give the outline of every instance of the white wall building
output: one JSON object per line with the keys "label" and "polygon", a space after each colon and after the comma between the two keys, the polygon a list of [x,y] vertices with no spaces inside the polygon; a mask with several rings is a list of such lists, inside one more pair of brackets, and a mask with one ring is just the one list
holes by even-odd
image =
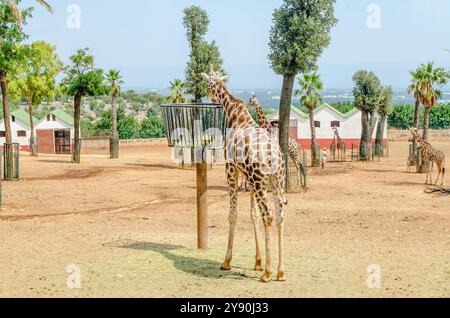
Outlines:
{"label": "white wall building", "polygon": [[[20,144],[20,151],[29,151],[29,147],[31,134],[30,121],[29,113],[23,110],[17,110],[13,112],[12,111],[10,120],[12,135],[12,142]],[[0,145],[3,149],[3,145],[6,141],[5,136],[5,123],[3,118],[0,122]],[[36,123],[37,119],[33,118],[33,122]]]}
{"label": "white wall building", "polygon": [[[362,130],[361,121],[361,112],[355,108],[344,115],[328,104],[324,104],[314,110],[314,116],[317,141],[321,147],[329,148],[333,140],[334,133],[331,127],[337,126],[341,138],[345,141],[348,148],[351,148],[352,144],[359,145]],[[309,120],[309,114],[302,111],[295,106],[291,106],[291,112],[290,137],[297,139],[301,146],[308,149],[311,145],[311,132]],[[269,120],[274,121],[278,121],[278,112],[269,116]],[[387,124],[384,133],[384,139],[387,140]],[[374,140],[376,136],[376,130],[375,128],[372,139]]]}

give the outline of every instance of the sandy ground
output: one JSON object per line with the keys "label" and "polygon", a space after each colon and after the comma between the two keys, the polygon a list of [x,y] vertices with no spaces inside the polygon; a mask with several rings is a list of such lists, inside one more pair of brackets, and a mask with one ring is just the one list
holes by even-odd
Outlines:
{"label": "sandy ground", "polygon": [[[209,199],[210,249],[205,252],[196,250],[195,174],[193,170],[180,170],[170,159],[170,149],[160,146],[147,146],[143,148],[122,148],[121,159],[115,161],[102,157],[82,157],[82,165],[71,165],[67,156],[42,156],[38,158],[21,157],[21,182],[3,182],[4,207],[0,214],[0,297],[53,297],[131,296],[146,297],[406,297],[421,296],[450,297],[450,196],[424,194],[424,175],[406,173],[405,159],[408,148],[407,143],[393,143],[391,147],[391,157],[375,163],[330,163],[324,171],[312,171],[310,179],[311,189],[306,193],[289,194],[286,221],[286,258],[287,282],[258,283],[259,272],[253,271],[254,245],[249,213],[248,194],[240,194],[240,218],[236,238],[232,272],[219,271],[225,253],[228,225],[228,196],[223,165],[215,166],[209,173]],[[367,267],[376,263],[381,269],[381,288],[367,288]],[[81,269],[81,288],[67,288],[67,280],[72,278],[70,263]],[[434,143],[441,149],[450,157],[450,143]],[[274,239],[273,254],[277,253]],[[446,184],[450,184],[448,172]]]}

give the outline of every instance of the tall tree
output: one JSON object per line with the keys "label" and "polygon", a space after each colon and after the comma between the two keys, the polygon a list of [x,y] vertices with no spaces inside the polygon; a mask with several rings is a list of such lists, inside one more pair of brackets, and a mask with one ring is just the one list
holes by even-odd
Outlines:
{"label": "tall tree", "polygon": [[[8,78],[11,71],[24,59],[24,51],[21,44],[28,37],[19,26],[17,18],[9,3],[2,1],[0,4],[0,85],[2,96],[3,111],[5,130],[5,140],[7,145],[11,145],[12,141],[11,122],[11,117],[9,101],[8,82]],[[6,151],[7,155],[5,159],[5,166],[6,168],[4,174],[5,179],[13,179],[13,172],[12,170],[14,157],[12,151]],[[22,11],[22,19],[23,23],[26,23],[26,19],[31,15],[32,8],[29,8]]]}
{"label": "tall tree", "polygon": [[71,64],[65,70],[66,77],[62,80],[62,84],[65,93],[74,97],[74,124],[75,128],[74,145],[72,160],[73,163],[80,163],[80,153],[81,149],[80,128],[81,102],[83,96],[96,96],[106,93],[107,90],[104,84],[103,70],[95,68],[94,62],[94,58],[89,49],[86,48],[78,50],[75,54],[70,57]]}
{"label": "tall tree", "polygon": [[354,102],[355,107],[361,111],[361,118],[362,130],[360,146],[360,160],[365,161],[369,160],[371,153],[371,145],[374,129],[377,122],[377,113],[382,90],[381,88],[380,81],[376,75],[372,72],[361,70],[354,74],[353,79],[355,86],[353,90]]}
{"label": "tall tree", "polygon": [[331,39],[330,34],[331,29],[338,22],[334,15],[334,6],[335,0],[284,0],[282,6],[274,11],[273,16],[273,26],[271,30],[269,48],[270,46],[269,58],[271,62],[272,69],[278,74],[283,75],[283,83],[281,95],[279,115],[280,124],[279,128],[280,142],[283,153],[288,154],[288,147],[290,112],[295,77],[299,72],[303,73],[307,73],[316,69],[317,62],[324,49],[329,45]]}
{"label": "tall tree", "polygon": [[205,10],[198,6],[192,6],[184,9],[183,25],[186,29],[186,35],[189,43],[190,51],[190,57],[186,69],[186,92],[193,95],[195,102],[201,102],[202,98],[208,95],[208,86],[205,80],[202,78],[201,73],[208,73],[211,66],[216,70],[225,73],[222,67],[223,61],[221,57],[219,49],[217,45],[214,41],[210,43],[204,40],[204,37],[207,32],[210,21]]}
{"label": "tall tree", "polygon": [[[1,0],[1,4],[4,5],[8,5],[10,8],[12,13],[14,14],[19,27],[22,27],[23,21],[23,15],[22,11],[19,7],[18,5],[20,1],[18,0]],[[42,0],[35,0],[37,3],[46,9],[51,13],[53,12],[51,7],[46,1]]]}
{"label": "tall tree", "polygon": [[111,103],[111,125],[112,129],[110,147],[110,158],[114,159],[119,158],[119,138],[117,130],[117,96],[120,94],[121,90],[120,84],[121,86],[124,82],[123,79],[119,71],[112,69],[106,75],[106,79],[110,88],[111,98],[112,98]]}
{"label": "tall tree", "polygon": [[30,140],[31,156],[37,156],[36,142],[34,132],[33,111],[33,107],[41,104],[44,99],[48,100],[54,97],[56,89],[55,79],[62,69],[63,65],[55,51],[55,47],[43,41],[38,41],[24,47],[24,57],[23,62],[18,65],[12,72],[12,79],[10,83],[11,93],[17,97],[26,97],[29,109],[31,136]]}
{"label": "tall tree", "polygon": [[316,167],[320,166],[319,146],[316,140],[316,135],[314,115],[314,111],[317,106],[319,106],[322,101],[320,93],[323,89],[323,84],[320,77],[317,73],[313,73],[309,74],[304,74],[302,78],[299,79],[299,84],[300,88],[295,91],[295,96],[301,96],[300,100],[302,105],[308,109],[310,122],[311,136],[311,142],[312,164],[315,168]]}
{"label": "tall tree", "polygon": [[172,82],[170,82],[170,88],[171,92],[169,97],[169,101],[172,103],[183,103],[186,101],[185,94],[185,85],[181,79],[176,79]]}
{"label": "tall tree", "polygon": [[[422,74],[422,68],[419,67],[417,70],[413,71],[410,72],[411,76],[411,83],[408,87],[407,89],[409,93],[413,95],[415,99],[415,106],[413,124],[414,127],[418,128],[419,123],[420,109],[420,105],[419,88],[419,84],[421,80]],[[417,143],[415,138],[413,138],[413,148],[415,152],[417,148]]]}
{"label": "tall tree", "polygon": [[424,105],[423,138],[424,140],[428,140],[428,134],[430,114],[430,110],[438,103],[438,99],[440,98],[442,93],[440,89],[442,86],[447,84],[450,78],[450,73],[443,68],[435,68],[433,62],[430,62],[426,64],[422,64],[419,68],[420,77],[418,83],[418,94],[419,101]]}
{"label": "tall tree", "polygon": [[384,133],[388,116],[392,113],[394,104],[393,103],[393,92],[391,87],[389,86],[383,88],[381,92],[381,96],[377,112],[379,117],[377,128],[375,147],[375,155],[379,156],[383,156],[383,145]]}

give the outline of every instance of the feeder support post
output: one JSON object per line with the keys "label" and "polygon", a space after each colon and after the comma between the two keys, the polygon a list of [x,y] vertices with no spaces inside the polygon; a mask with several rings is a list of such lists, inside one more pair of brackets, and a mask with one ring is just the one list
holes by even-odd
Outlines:
{"label": "feeder support post", "polygon": [[208,216],[207,193],[207,163],[203,158],[201,163],[196,163],[196,171],[197,193],[197,231],[198,249],[207,250],[208,248]]}

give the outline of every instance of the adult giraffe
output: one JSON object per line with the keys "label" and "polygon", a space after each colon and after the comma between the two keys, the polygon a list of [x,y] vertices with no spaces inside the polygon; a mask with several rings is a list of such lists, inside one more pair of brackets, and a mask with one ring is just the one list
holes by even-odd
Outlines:
{"label": "adult giraffe", "polygon": [[[230,271],[231,265],[233,244],[238,211],[238,182],[240,173],[244,174],[249,184],[251,194],[252,210],[252,219],[254,219],[255,237],[257,237],[257,232],[255,224],[257,217],[256,208],[263,221],[265,232],[265,248],[266,256],[265,273],[260,277],[260,282],[269,282],[272,274],[270,245],[271,237],[271,226],[274,218],[273,213],[268,201],[268,186],[271,185],[276,209],[275,218],[278,230],[279,261],[277,278],[280,282],[285,280],[285,274],[283,258],[284,207],[287,203],[284,191],[284,159],[279,147],[278,140],[269,134],[265,129],[261,129],[252,118],[243,101],[235,98],[230,94],[223,81],[225,77],[218,73],[211,70],[209,74],[202,73],[202,77],[207,81],[210,92],[223,107],[228,120],[228,130],[226,145],[226,172],[230,195],[229,230],[229,236],[226,257],[221,269]],[[258,265],[258,241],[256,238],[257,248],[256,265]]]}

